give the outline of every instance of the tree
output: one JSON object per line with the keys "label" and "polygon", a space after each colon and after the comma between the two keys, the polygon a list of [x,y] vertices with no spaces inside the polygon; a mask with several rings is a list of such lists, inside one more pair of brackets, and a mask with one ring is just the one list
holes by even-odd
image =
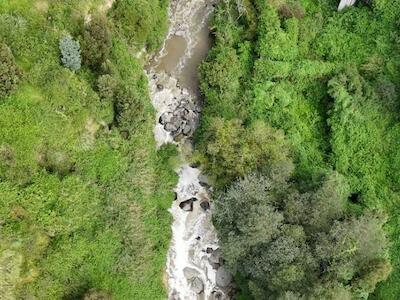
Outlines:
{"label": "tree", "polygon": [[[303,192],[298,191],[295,185],[288,182],[289,175],[285,174],[274,178],[287,178],[278,182],[269,175],[250,175],[236,181],[225,191],[220,193],[215,201],[214,223],[217,229],[225,259],[232,272],[236,272],[249,280],[249,286],[246,290],[254,291],[254,298],[284,299],[298,293],[298,299],[349,299],[357,295],[367,295],[373,291],[377,283],[385,279],[391,271],[390,264],[386,257],[387,245],[383,227],[385,219],[382,215],[370,212],[357,217],[346,211],[345,204],[348,194],[347,184],[342,176],[332,171],[324,177],[319,188],[313,191]],[[279,170],[270,173],[276,174]]]}
{"label": "tree", "polygon": [[20,69],[16,63],[13,55],[10,49],[7,45],[0,43],[0,98],[6,97],[16,90],[22,73]]}
{"label": "tree", "polygon": [[271,241],[279,233],[279,228],[283,220],[282,214],[275,211],[272,204],[276,199],[274,193],[268,193],[272,188],[272,181],[260,176],[254,175],[250,175],[241,180],[234,183],[226,192],[219,195],[216,201],[216,210],[214,222],[218,229],[225,249],[225,257],[232,268],[235,269],[238,261],[245,257],[253,246]]}
{"label": "tree", "polygon": [[60,40],[59,44],[59,48],[61,52],[61,60],[64,65],[74,71],[80,70],[81,66],[81,57],[80,46],[79,42],[74,40],[70,35],[68,35],[66,36]]}
{"label": "tree", "polygon": [[105,16],[99,14],[93,16],[92,19],[85,27],[83,35],[83,55],[84,63],[96,70],[106,61],[109,55],[111,44],[111,38],[109,28],[108,30],[107,20]]}

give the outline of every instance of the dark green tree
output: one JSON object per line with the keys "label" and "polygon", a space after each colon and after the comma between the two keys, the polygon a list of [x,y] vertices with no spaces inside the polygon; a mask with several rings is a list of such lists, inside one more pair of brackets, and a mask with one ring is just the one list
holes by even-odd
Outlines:
{"label": "dark green tree", "polygon": [[22,73],[20,69],[16,63],[13,55],[10,49],[6,44],[0,43],[0,98],[6,97],[16,90]]}
{"label": "dark green tree", "polygon": [[111,46],[111,38],[109,28],[108,30],[107,20],[105,16],[98,14],[93,16],[91,21],[85,26],[83,36],[82,51],[84,63],[94,69],[98,69],[108,58]]}
{"label": "dark green tree", "polygon": [[[250,175],[236,181],[216,198],[214,220],[220,239],[225,258],[231,270],[248,279],[248,288],[256,299],[289,299],[298,295],[298,299],[348,299],[367,295],[373,291],[377,283],[387,278],[391,270],[389,262],[386,257],[387,245],[383,226],[385,219],[382,215],[370,212],[360,216],[353,216],[346,209],[345,201],[348,196],[348,186],[343,177],[333,172],[324,177],[319,188],[305,193],[297,190],[296,186],[287,181],[290,175],[286,173],[274,177],[286,179],[277,181],[271,176]],[[276,174],[280,169],[271,173]]]}

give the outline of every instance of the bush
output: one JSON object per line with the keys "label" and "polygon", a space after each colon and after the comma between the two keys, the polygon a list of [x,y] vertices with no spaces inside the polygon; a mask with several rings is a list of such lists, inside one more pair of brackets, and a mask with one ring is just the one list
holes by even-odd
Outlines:
{"label": "bush", "polygon": [[108,74],[99,77],[97,81],[97,87],[98,93],[100,97],[103,101],[108,101],[113,99],[118,83],[116,79],[112,76]]}
{"label": "bush", "polygon": [[84,63],[96,70],[107,60],[110,52],[111,42],[111,38],[107,23],[107,19],[102,15],[94,15],[90,23],[85,26],[83,37],[83,48],[82,46]]}
{"label": "bush", "polygon": [[168,1],[150,0],[117,0],[113,6],[113,10],[111,14],[120,33],[128,40],[130,44],[139,48],[146,47],[148,50],[153,51],[161,44],[163,37],[167,29],[167,18],[166,9]]}
{"label": "bush", "polygon": [[128,137],[134,132],[138,125],[144,121],[144,117],[143,112],[144,108],[142,103],[141,103],[138,95],[134,88],[130,86],[123,85],[119,86],[115,93],[115,98],[114,102],[115,110],[115,118],[116,124],[121,132],[123,133],[124,137]]}
{"label": "bush", "polygon": [[61,60],[64,65],[74,71],[80,70],[81,66],[81,58],[80,45],[78,41],[74,41],[72,37],[68,35],[60,40],[59,44],[59,48],[61,52]]}
{"label": "bush", "polygon": [[11,51],[7,45],[0,43],[0,98],[6,97],[16,90],[19,82],[20,81],[21,71],[17,65],[15,61],[14,57]]}
{"label": "bush", "polygon": [[289,146],[285,140],[283,132],[267,126],[262,122],[257,122],[247,129],[242,125],[240,120],[235,120],[227,121],[223,119],[217,118],[211,122],[205,141],[203,154],[200,159],[204,165],[206,171],[215,181],[217,186],[221,187],[229,183],[239,177],[243,177],[251,172],[258,170],[263,173],[271,172],[273,166],[280,166],[286,168],[289,173],[292,169],[292,162],[288,160],[289,152]]}

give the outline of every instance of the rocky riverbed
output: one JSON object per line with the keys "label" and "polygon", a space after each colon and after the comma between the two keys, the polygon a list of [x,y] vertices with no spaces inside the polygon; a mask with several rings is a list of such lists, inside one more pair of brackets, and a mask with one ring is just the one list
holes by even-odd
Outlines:
{"label": "rocky riverbed", "polygon": [[154,132],[158,146],[167,143],[176,143],[181,153],[183,163],[176,171],[179,176],[179,181],[175,190],[176,196],[170,211],[173,217],[172,232],[172,239],[168,255],[166,270],[168,277],[168,291],[169,299],[231,299],[234,292],[234,287],[231,275],[224,264],[215,229],[211,220],[213,205],[210,195],[212,188],[207,180],[198,167],[184,162],[191,151],[191,139],[198,125],[201,114],[201,108],[198,87],[197,69],[199,64],[205,57],[210,45],[209,33],[207,24],[216,2],[207,0],[172,0],[169,9],[170,27],[169,32],[162,49],[151,61],[148,70],[149,83],[152,101],[157,113],[156,124]]}

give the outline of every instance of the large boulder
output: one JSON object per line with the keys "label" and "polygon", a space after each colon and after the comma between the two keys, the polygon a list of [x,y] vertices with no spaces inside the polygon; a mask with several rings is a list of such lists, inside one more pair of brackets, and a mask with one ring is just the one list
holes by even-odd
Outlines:
{"label": "large boulder", "polygon": [[217,270],[216,275],[216,284],[220,287],[227,287],[232,281],[232,276],[230,272],[223,266],[222,266]]}
{"label": "large boulder", "polygon": [[200,203],[200,207],[205,211],[209,209],[210,207],[210,203],[207,201],[203,201]]}
{"label": "large boulder", "polygon": [[219,264],[221,259],[221,251],[218,247],[218,249],[214,250],[211,254],[209,258],[209,262],[212,263]]}
{"label": "large boulder", "polygon": [[182,210],[187,211],[192,211],[193,209],[193,202],[198,200],[196,199],[198,198],[190,198],[190,199],[183,201],[179,204],[179,206]]}
{"label": "large boulder", "polygon": [[185,267],[183,271],[184,273],[185,278],[188,280],[190,280],[194,278],[199,276],[200,275],[198,271],[195,269],[189,267]]}
{"label": "large boulder", "polygon": [[202,293],[204,289],[204,285],[202,281],[199,277],[195,277],[191,280],[190,281],[190,287],[194,292],[198,294]]}

